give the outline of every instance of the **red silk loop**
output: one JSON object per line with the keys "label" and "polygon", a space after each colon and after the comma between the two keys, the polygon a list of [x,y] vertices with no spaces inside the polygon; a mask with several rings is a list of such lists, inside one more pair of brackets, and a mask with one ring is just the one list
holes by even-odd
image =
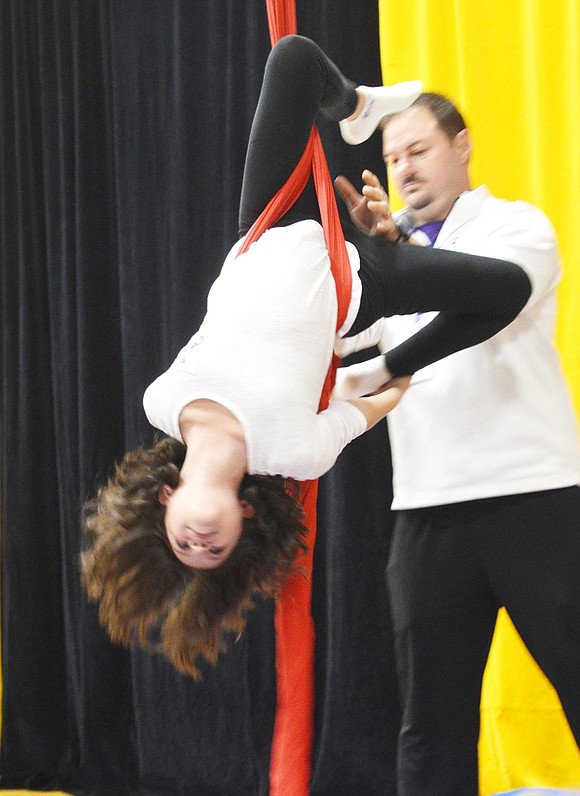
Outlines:
{"label": "red silk loop", "polygon": [[270,38],[272,47],[283,35],[297,34],[297,24],[295,0],[266,0]]}
{"label": "red silk loop", "polygon": [[[314,628],[310,611],[313,555],[316,532],[316,505],[318,481],[301,483],[301,500],[305,514],[305,523],[309,529],[308,550],[297,557],[297,572],[287,581],[276,605],[275,614],[277,703],[272,744],[270,768],[270,796],[308,796],[311,773],[311,759],[313,738],[314,692]],[[337,292],[337,332],[344,324],[350,303],[352,287],[352,274],[332,183],[318,130],[314,126],[303,155],[287,181],[272,199],[246,235],[238,254],[242,254],[289,210],[303,191],[311,173],[314,179],[325,239]],[[297,33],[295,0],[266,0],[271,43],[273,46],[282,36]],[[334,383],[338,358],[334,355],[327,374],[318,409],[323,410],[328,404]]]}

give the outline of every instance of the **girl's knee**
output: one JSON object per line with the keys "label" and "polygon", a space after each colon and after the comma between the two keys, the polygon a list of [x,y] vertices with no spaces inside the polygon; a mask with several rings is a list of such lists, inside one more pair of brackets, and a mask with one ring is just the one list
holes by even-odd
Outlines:
{"label": "girl's knee", "polygon": [[317,56],[318,46],[309,38],[295,34],[289,34],[278,40],[273,47],[269,57],[269,62],[277,62],[281,60],[283,63],[292,64],[295,68],[299,65],[304,65],[311,60],[316,60]]}

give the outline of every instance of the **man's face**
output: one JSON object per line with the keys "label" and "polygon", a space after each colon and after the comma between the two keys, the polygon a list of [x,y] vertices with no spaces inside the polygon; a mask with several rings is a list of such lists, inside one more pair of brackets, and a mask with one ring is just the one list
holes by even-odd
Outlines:
{"label": "man's face", "polygon": [[459,195],[470,188],[468,170],[471,147],[468,132],[464,130],[452,139],[442,130],[429,110],[423,107],[414,107],[393,117],[383,131],[383,154],[389,175],[406,204],[415,210],[414,216],[416,225],[444,219]]}

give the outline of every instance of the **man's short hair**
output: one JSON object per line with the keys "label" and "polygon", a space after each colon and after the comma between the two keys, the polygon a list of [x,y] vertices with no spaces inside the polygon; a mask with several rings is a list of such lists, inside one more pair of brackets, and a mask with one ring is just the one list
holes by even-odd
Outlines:
{"label": "man's short hair", "polygon": [[452,101],[442,94],[433,92],[425,92],[420,95],[412,104],[408,109],[397,114],[393,114],[385,119],[382,126],[384,128],[394,116],[403,114],[414,108],[421,107],[428,109],[435,118],[439,126],[451,141],[457,134],[467,128],[464,118]]}

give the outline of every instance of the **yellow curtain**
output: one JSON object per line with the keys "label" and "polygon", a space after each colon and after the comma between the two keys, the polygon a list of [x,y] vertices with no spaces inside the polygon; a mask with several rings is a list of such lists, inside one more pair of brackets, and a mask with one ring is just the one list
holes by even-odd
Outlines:
{"label": "yellow curtain", "polygon": [[[511,199],[526,199],[543,209],[551,219],[558,233],[565,271],[559,294],[557,341],[576,406],[580,410],[580,256],[577,234],[580,197],[580,0],[410,0],[404,3],[393,0],[379,0],[382,68],[384,83],[421,78],[427,90],[444,92],[459,103],[474,137],[473,185],[485,182],[496,195]],[[580,787],[580,756],[556,695],[524,647],[504,611],[499,618],[484,683],[480,748],[481,795],[527,786]],[[393,206],[400,207],[400,199],[394,194]]]}

